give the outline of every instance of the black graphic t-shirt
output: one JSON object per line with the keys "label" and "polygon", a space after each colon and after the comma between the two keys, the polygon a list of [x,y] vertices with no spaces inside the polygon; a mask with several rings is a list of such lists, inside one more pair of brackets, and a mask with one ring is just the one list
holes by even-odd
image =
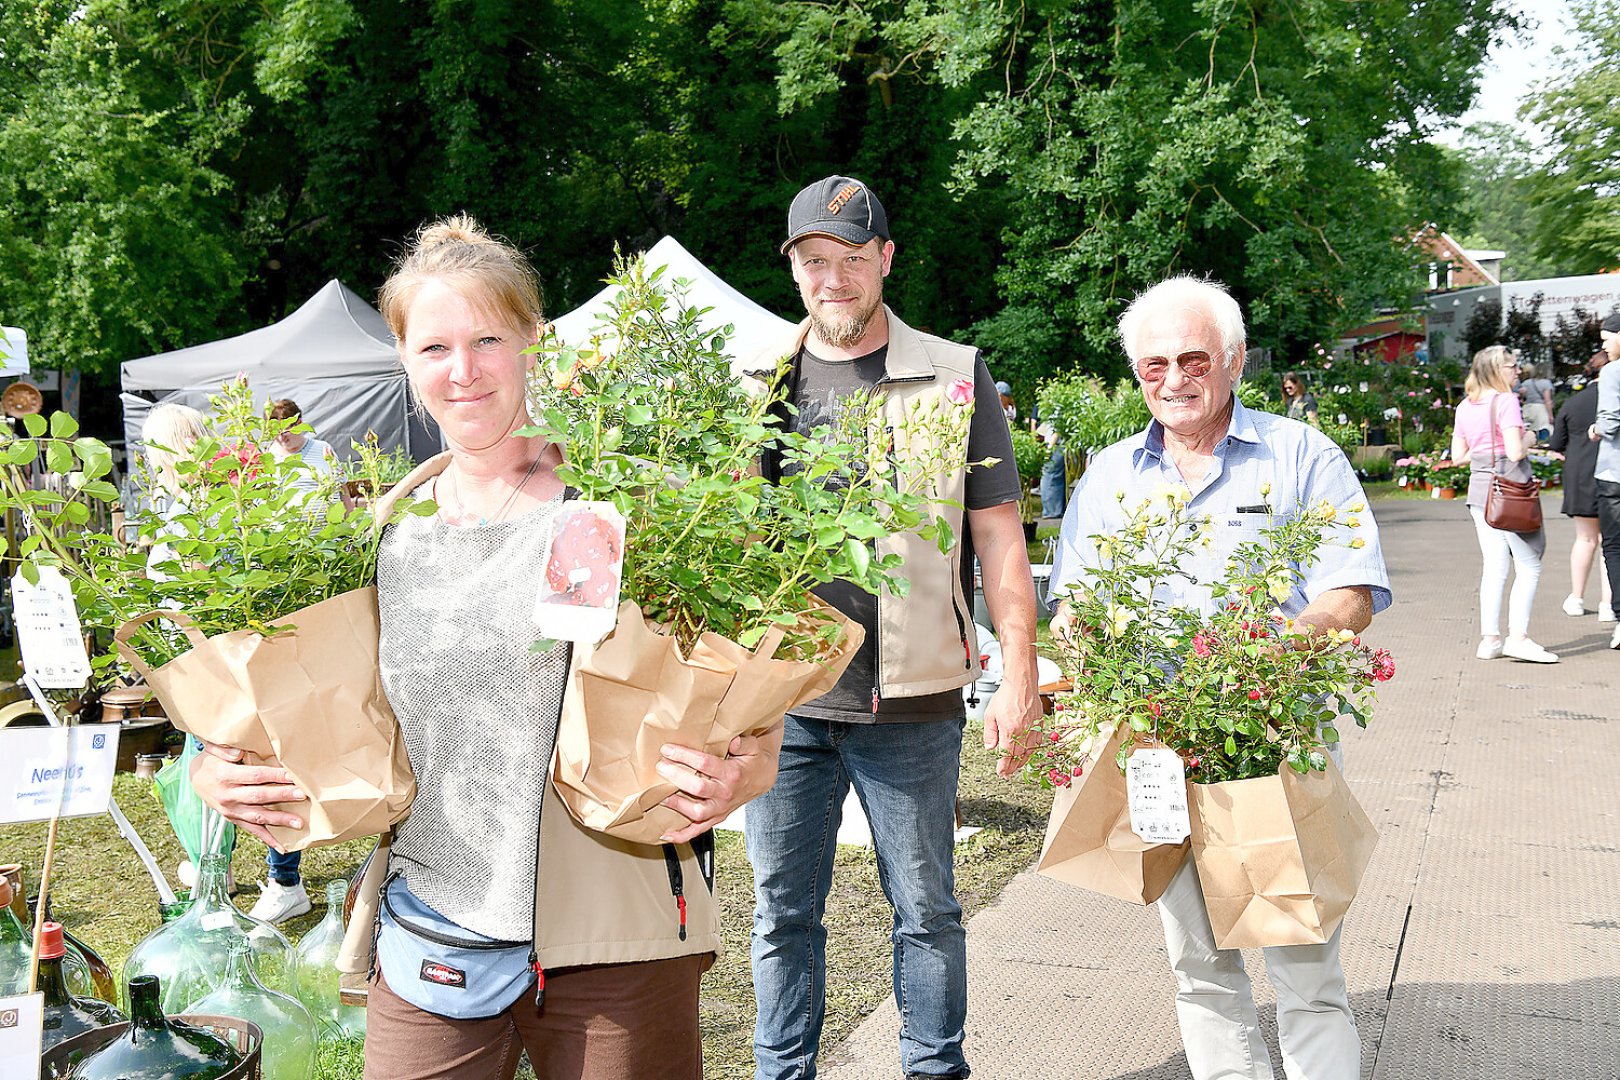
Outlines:
{"label": "black graphic t-shirt", "polygon": [[[835,581],[819,587],[815,593],[866,628],[866,640],[837,685],[825,695],[795,710],[802,715],[841,722],[917,722],[964,715],[962,692],[955,690],[930,695],[879,699],[876,715],[873,711],[877,646],[877,597],[847,582]],[[983,509],[1018,500],[1021,493],[1008,428],[994,383],[982,357],[975,361],[975,399],[966,460],[999,459],[996,465],[968,470],[964,502],[968,510]],[[793,428],[802,434],[835,421],[842,401],[871,392],[885,375],[886,347],[846,362],[824,360],[803,348],[795,365],[796,377],[790,400],[797,410]],[[963,527],[961,536],[964,595],[971,596],[973,555],[969,530]],[[917,617],[947,617],[943,613],[923,612],[923,600],[885,595],[883,605],[899,604],[917,608]]]}

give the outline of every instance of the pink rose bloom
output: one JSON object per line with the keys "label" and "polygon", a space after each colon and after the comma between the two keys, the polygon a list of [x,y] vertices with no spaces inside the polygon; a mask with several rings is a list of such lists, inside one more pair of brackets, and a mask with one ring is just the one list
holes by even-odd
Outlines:
{"label": "pink rose bloom", "polygon": [[950,401],[959,406],[965,406],[970,404],[974,401],[975,393],[974,379],[964,377],[954,380],[946,390],[946,396]]}
{"label": "pink rose bloom", "polygon": [[1211,654],[1211,650],[1209,640],[1203,633],[1196,633],[1193,639],[1193,643],[1195,654],[1200,657],[1207,657]]}

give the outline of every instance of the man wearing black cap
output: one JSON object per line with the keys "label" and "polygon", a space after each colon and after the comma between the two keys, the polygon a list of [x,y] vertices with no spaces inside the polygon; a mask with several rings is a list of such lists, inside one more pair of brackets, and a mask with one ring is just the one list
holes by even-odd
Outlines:
{"label": "man wearing black cap", "polygon": [[[842,803],[852,785],[870,823],[881,886],[893,910],[894,989],[900,1017],[899,1056],[907,1077],[968,1076],[962,1046],[966,1008],[965,936],[953,887],[955,803],[965,711],[962,689],[980,676],[980,650],[971,613],[973,555],[978,554],[987,605],[1001,644],[1004,681],[985,711],[984,745],[1008,752],[997,767],[1004,776],[1016,770],[1019,738],[1040,712],[1035,675],[1035,597],[1016,503],[1022,494],[997,390],[978,351],[907,327],[882,301],[895,250],[883,206],[861,181],[835,175],[803,189],[792,203],[783,247],[808,314],[793,335],[754,363],[749,375],[770,383],[784,356],[794,426],[805,432],[835,417],[842,401],[869,393],[881,395],[885,424],[898,426],[911,411],[944,401],[973,402],[972,423],[953,473],[929,477],[957,541],[947,553],[912,534],[882,538],[875,545],[878,556],[899,555],[908,594],[874,596],[837,582],[817,592],[867,628],[860,653],[832,691],[787,716],[777,782],[747,808],[746,837],[757,889],[752,958],[758,1015],[754,1049],[759,1080],[814,1077],[823,1019],[826,933],[821,919],[830,886]],[[765,474],[777,479],[792,466],[767,459]],[[996,465],[968,470],[965,463],[991,458]]]}
{"label": "man wearing black cap", "polygon": [[[1599,441],[1595,475],[1596,496],[1603,557],[1612,590],[1620,586],[1620,364],[1613,362],[1620,358],[1620,311],[1606,317],[1601,324],[1600,336],[1603,349],[1611,361],[1599,372],[1596,422],[1590,432],[1591,438]],[[1610,649],[1620,649],[1620,624],[1611,633]],[[1614,593],[1616,605],[1620,605],[1620,593]]]}

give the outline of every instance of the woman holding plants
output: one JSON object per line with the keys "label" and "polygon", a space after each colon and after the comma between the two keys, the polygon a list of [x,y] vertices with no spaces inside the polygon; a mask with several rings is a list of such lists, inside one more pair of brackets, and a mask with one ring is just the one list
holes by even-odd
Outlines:
{"label": "woman holding plants", "polygon": [[[1466,398],[1457,406],[1450,460],[1472,463],[1467,502],[1474,520],[1483,561],[1480,590],[1481,640],[1475,655],[1483,661],[1505,656],[1532,663],[1557,663],[1558,657],[1529,638],[1529,623],[1545,548],[1545,530],[1517,533],[1494,528],[1485,520],[1485,506],[1492,476],[1499,471],[1511,479],[1528,481],[1532,476],[1527,458],[1529,443],[1518,397],[1511,389],[1519,366],[1516,356],[1504,346],[1491,346],[1476,353],[1465,384]],[[1515,578],[1509,598],[1507,638],[1501,636],[1501,599],[1511,563]]]}
{"label": "woman holding plants", "polygon": [[[374,1080],[433,1075],[510,1080],[525,1049],[538,1077],[702,1076],[697,1014],[699,980],[718,947],[717,916],[691,841],[773,782],[777,749],[768,740],[738,737],[725,758],[667,745],[659,772],[681,789],[664,803],[692,821],[660,846],[625,843],[577,825],[547,779],[568,671],[567,646],[535,647],[531,611],[545,562],[549,523],[563,500],[560,446],[514,434],[528,423],[524,389],[541,314],[535,274],[523,255],[463,216],[423,228],[383,288],[379,306],[394,332],[415,395],[440,426],[450,450],[420,467],[395,490],[435,502],[433,516],[409,516],[387,527],[379,553],[380,670],[416,775],[418,793],[410,815],[385,838],[367,871],[341,968],[370,972],[365,1076]],[[265,824],[296,824],[298,793],[274,770],[239,766],[231,749],[215,747],[198,776],[199,790],[228,817],[262,836]],[[381,902],[382,914],[372,960],[372,914]],[[434,930],[435,944],[413,930]]]}

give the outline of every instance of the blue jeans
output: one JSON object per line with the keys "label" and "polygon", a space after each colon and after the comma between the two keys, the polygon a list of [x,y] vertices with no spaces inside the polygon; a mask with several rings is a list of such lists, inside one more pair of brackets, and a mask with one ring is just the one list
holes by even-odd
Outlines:
{"label": "blue jeans", "polygon": [[935,1076],[968,1076],[962,1049],[967,997],[965,935],[954,891],[954,829],[963,722],[957,718],[919,723],[857,724],[787,715],[778,778],[769,792],[747,805],[745,836],[755,878],[756,903],[751,953],[757,1009],[755,1051],[757,1080],[813,1079],[825,1012],[826,931],[822,919],[831,884],[842,805],[852,783],[871,827],[881,887],[892,909],[893,985],[900,1018],[900,1058],[905,1073]]}
{"label": "blue jeans", "polygon": [[1067,498],[1067,484],[1065,455],[1061,447],[1055,447],[1043,469],[1040,479],[1040,495],[1042,507],[1042,516],[1049,518],[1060,518],[1064,516]]}
{"label": "blue jeans", "polygon": [[268,877],[280,885],[291,886],[298,884],[300,880],[301,851],[281,853],[269,847],[266,859]]}

